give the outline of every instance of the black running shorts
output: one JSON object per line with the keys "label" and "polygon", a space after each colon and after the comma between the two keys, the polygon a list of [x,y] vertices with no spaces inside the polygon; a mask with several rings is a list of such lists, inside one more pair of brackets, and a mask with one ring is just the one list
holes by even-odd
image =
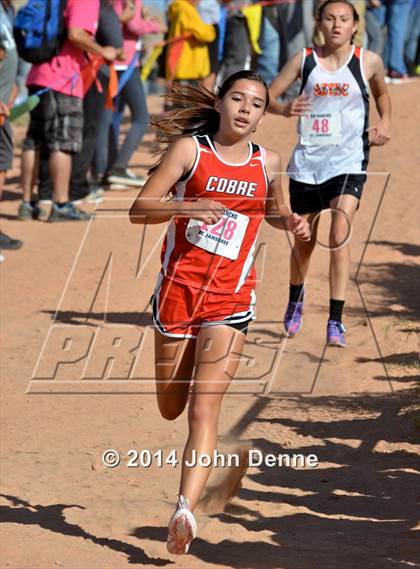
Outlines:
{"label": "black running shorts", "polygon": [[331,178],[320,184],[314,185],[290,179],[289,192],[290,190],[290,203],[292,211],[300,214],[313,213],[330,208],[330,201],[341,195],[352,195],[360,200],[366,178],[366,174],[345,174]]}

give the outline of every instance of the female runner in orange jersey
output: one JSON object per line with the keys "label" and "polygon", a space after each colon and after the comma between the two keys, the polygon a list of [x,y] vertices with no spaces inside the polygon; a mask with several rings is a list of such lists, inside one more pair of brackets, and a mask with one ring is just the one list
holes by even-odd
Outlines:
{"label": "female runner in orange jersey", "polygon": [[[299,116],[299,141],[292,154],[287,171],[290,178],[290,201],[293,209],[310,222],[313,229],[312,238],[309,242],[295,241],[290,260],[290,295],[284,318],[284,325],[289,338],[299,333],[303,326],[304,284],[315,245],[319,219],[323,210],[332,210],[329,240],[330,256],[330,308],[326,331],[327,346],[346,347],[346,329],[341,321],[351,266],[351,242],[352,228],[367,176],[370,147],[385,145],[391,138],[391,103],[384,77],[384,65],[379,55],[353,46],[353,38],[357,31],[359,16],[351,0],[324,0],[319,9],[317,24],[325,39],[325,46],[303,49],[286,64],[270,86],[272,101],[269,111],[288,117]],[[301,95],[284,105],[276,101],[297,78],[301,79]],[[369,95],[373,96],[380,120],[369,128]]]}
{"label": "female runner in orange jersey", "polygon": [[197,529],[193,513],[212,469],[199,464],[192,466],[197,456],[213,456],[217,442],[217,428],[222,399],[236,371],[244,343],[248,323],[254,319],[256,273],[253,267],[253,254],[260,225],[264,218],[276,228],[292,231],[297,238],[308,240],[310,236],[309,224],[296,214],[291,214],[284,202],[280,181],[281,167],[279,154],[251,142],[252,135],[262,120],[269,101],[268,89],[261,77],[251,71],[239,71],[225,80],[217,96],[201,87],[176,87],[172,94],[173,102],[180,107],[164,116],[157,124],[172,142],[130,209],[130,222],[144,224],[170,222],[162,251],[162,267],[151,303],[155,325],[155,356],[158,406],[163,417],[169,420],[177,418],[186,407],[192,376],[194,380],[188,413],[189,436],[184,450],[178,504],[169,524],[167,547],[171,553],[186,554]]}

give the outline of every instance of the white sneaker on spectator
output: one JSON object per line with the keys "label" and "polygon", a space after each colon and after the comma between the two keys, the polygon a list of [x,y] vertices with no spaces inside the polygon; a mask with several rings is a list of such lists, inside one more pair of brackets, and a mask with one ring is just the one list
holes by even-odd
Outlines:
{"label": "white sneaker on spectator", "polygon": [[124,185],[123,187],[131,186],[140,187],[144,185],[146,181],[144,177],[136,176],[131,170],[122,168],[113,168],[109,173],[107,177],[108,184],[113,184]]}
{"label": "white sneaker on spectator", "polygon": [[73,205],[79,205],[83,203],[89,203],[98,204],[103,202],[104,200],[102,193],[103,195],[103,190],[101,191],[95,188],[91,190],[89,194],[82,198],[76,200],[72,200]]}
{"label": "white sneaker on spectator", "polygon": [[127,186],[126,185],[118,184],[110,184],[107,186],[107,190],[110,191],[115,191],[126,190],[127,188]]}
{"label": "white sneaker on spectator", "polygon": [[411,77],[406,74],[401,74],[397,72],[391,70],[385,78],[385,82],[388,84],[404,84],[413,82],[416,79]]}

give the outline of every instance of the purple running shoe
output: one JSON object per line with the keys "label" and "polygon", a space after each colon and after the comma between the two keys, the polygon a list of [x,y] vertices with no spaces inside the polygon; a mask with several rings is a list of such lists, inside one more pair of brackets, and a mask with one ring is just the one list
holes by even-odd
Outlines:
{"label": "purple running shoe", "polygon": [[334,320],[329,319],[327,325],[327,343],[329,346],[346,347],[345,334],[346,330],[342,323]]}
{"label": "purple running shoe", "polygon": [[301,330],[303,322],[303,301],[295,302],[289,301],[284,317],[284,327],[286,332],[289,337],[293,337]]}

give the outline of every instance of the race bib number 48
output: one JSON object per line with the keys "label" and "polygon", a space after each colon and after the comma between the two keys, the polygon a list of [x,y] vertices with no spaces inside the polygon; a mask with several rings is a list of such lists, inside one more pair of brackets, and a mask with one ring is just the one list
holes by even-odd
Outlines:
{"label": "race bib number 48", "polygon": [[249,217],[232,210],[225,210],[222,218],[216,224],[208,225],[202,221],[191,218],[186,229],[186,239],[191,243],[209,252],[223,256],[233,260],[237,259],[241,246],[249,221]]}
{"label": "race bib number 48", "polygon": [[331,113],[311,113],[307,116],[301,117],[301,145],[314,145],[329,144],[333,145],[340,144],[342,131],[342,117],[340,112],[335,112]]}

